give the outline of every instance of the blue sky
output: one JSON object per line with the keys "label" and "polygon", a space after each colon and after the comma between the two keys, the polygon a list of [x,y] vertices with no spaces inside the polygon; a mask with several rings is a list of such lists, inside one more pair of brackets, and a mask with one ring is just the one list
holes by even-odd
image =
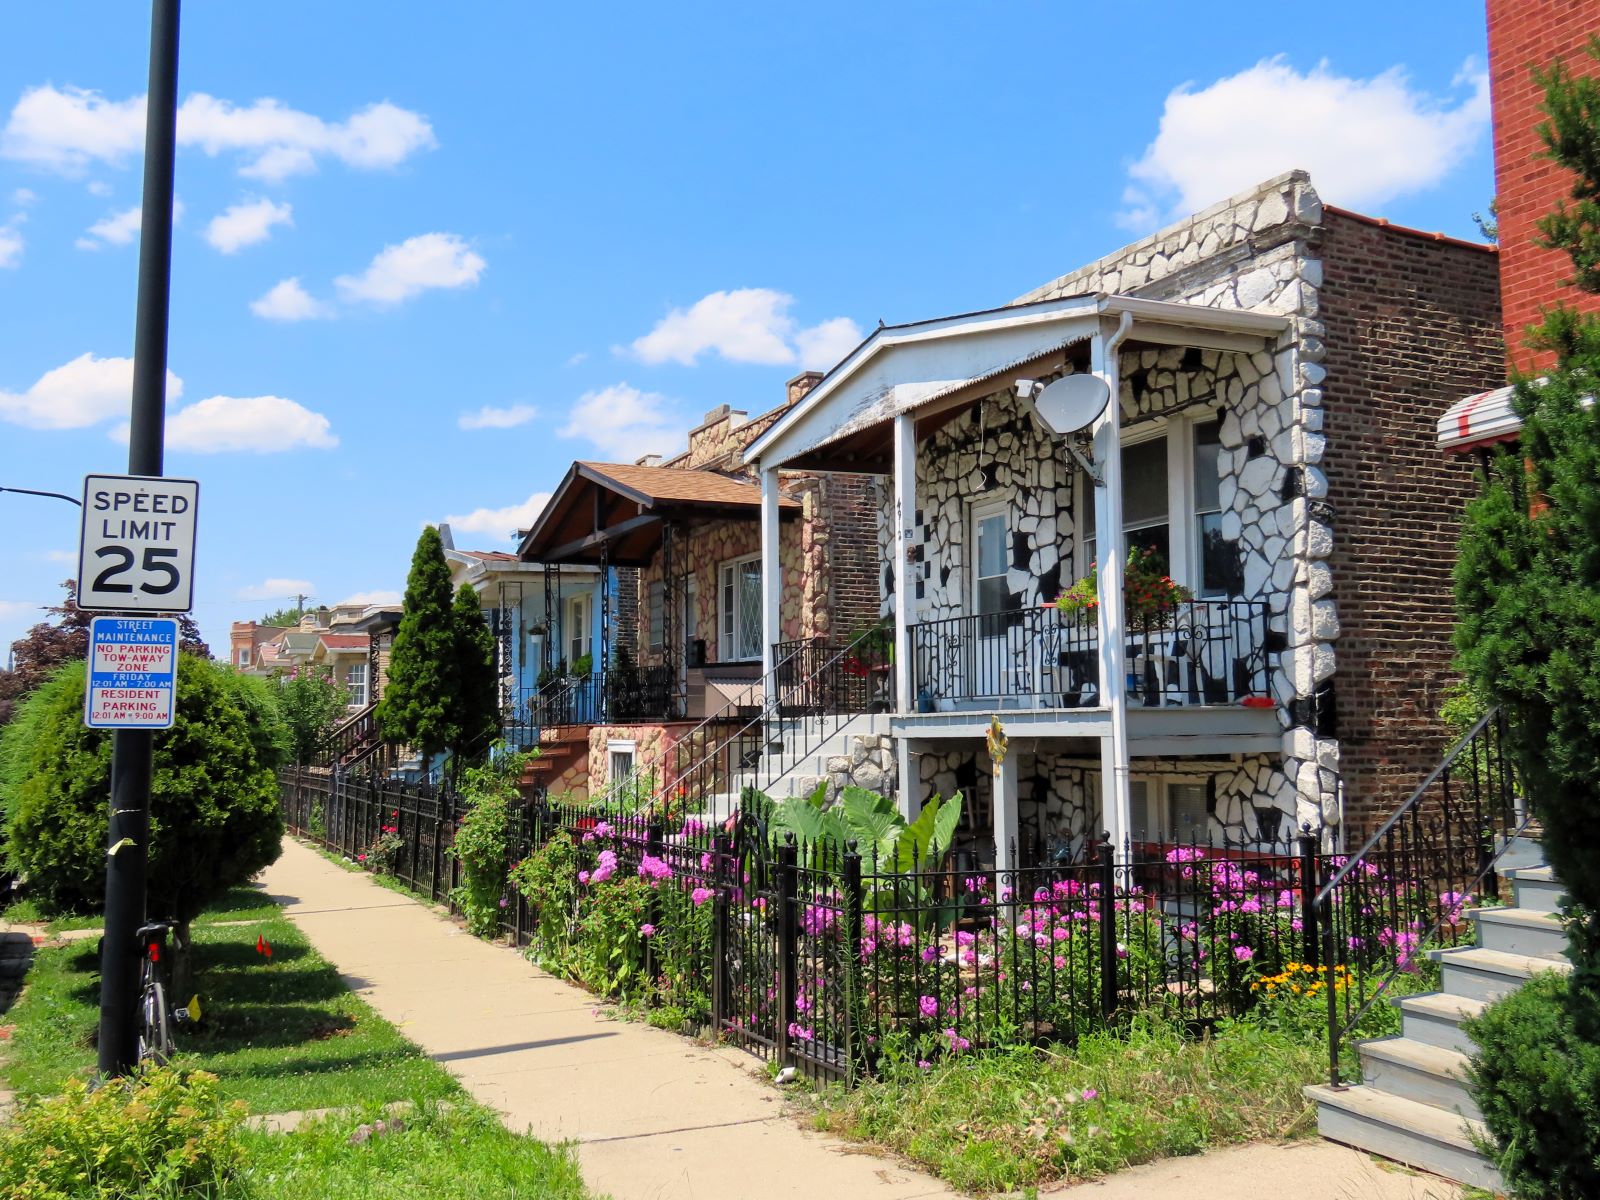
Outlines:
{"label": "blue sky", "polygon": [[[182,388],[169,408],[168,473],[202,481],[195,613],[214,648],[225,645],[228,621],[259,615],[300,589],[327,603],[400,589],[420,525],[452,516],[459,544],[503,548],[574,457],[617,460],[681,447],[684,431],[717,404],[764,412],[800,368],[828,366],[871,326],[999,304],[1172,218],[1293,165],[1309,167],[1326,201],[1464,237],[1492,194],[1482,8],[1455,0],[1329,6],[1057,3],[594,6],[189,0],[184,13],[170,365]],[[0,484],[75,492],[85,472],[122,471],[135,287],[148,6],[128,0],[6,7],[0,57]],[[61,503],[0,493],[0,647],[31,625],[76,556],[76,511]]]}

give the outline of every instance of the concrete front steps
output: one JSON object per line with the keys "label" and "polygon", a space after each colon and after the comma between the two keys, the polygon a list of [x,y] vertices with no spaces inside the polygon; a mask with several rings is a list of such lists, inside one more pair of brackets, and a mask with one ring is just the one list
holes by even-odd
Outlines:
{"label": "concrete front steps", "polygon": [[1466,1082],[1466,1069],[1475,1047],[1460,1024],[1543,970],[1569,971],[1557,907],[1562,890],[1546,866],[1507,870],[1515,891],[1515,907],[1471,910],[1477,933],[1476,945],[1428,952],[1442,967],[1441,991],[1396,1000],[1402,1014],[1401,1035],[1360,1043],[1363,1084],[1347,1087],[1311,1086],[1305,1093],[1317,1105],[1319,1130],[1324,1137],[1477,1187],[1504,1190],[1496,1169],[1477,1152],[1473,1137],[1485,1133]]}
{"label": "concrete front steps", "polygon": [[[757,764],[744,773],[744,785],[759,787],[775,800],[810,795],[820,783],[830,780],[829,761],[848,756],[853,761],[862,738],[870,743],[889,733],[889,717],[885,714],[860,714],[853,717],[792,718],[783,722]],[[709,797],[707,804],[708,815],[723,819],[738,806],[738,796],[731,792]]]}

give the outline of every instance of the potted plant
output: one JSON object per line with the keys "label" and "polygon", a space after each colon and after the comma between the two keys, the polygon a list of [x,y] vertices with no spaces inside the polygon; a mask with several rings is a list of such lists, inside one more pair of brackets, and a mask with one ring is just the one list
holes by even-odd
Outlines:
{"label": "potted plant", "polygon": [[[1154,547],[1130,547],[1124,570],[1124,603],[1125,619],[1130,626],[1161,628],[1171,623],[1179,605],[1193,599],[1191,590],[1173,581],[1163,568],[1161,558]],[[1097,565],[1091,562],[1089,572],[1057,596],[1056,607],[1061,613],[1075,616],[1095,614],[1099,605]]]}

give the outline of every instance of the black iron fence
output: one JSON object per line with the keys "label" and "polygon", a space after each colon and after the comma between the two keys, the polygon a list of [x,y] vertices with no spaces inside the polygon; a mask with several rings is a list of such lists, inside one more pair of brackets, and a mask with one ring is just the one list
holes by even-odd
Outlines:
{"label": "black iron fence", "polygon": [[[1429,970],[1424,951],[1471,939],[1468,906],[1497,894],[1496,855],[1528,822],[1502,747],[1503,730],[1493,713],[1464,739],[1391,821],[1352,857],[1331,853],[1312,832],[1268,850],[1154,843],[1129,844],[1117,858],[1106,845],[1008,872],[985,871],[945,852],[907,863],[889,849],[779,839],[767,825],[768,803],[746,796],[742,813],[714,822],[683,803],[623,814],[532,799],[514,812],[501,931],[545,965],[601,993],[644,1004],[814,1077],[849,1080],[889,1058],[927,1060],[983,1048],[1071,1040],[1142,1010],[1197,1027],[1292,995],[1315,1030],[1324,1005],[1335,1079],[1341,1046],[1397,980]],[[450,845],[463,804],[451,791],[302,770],[282,777],[282,806],[290,829],[398,878],[431,900],[446,899],[459,880]]]}
{"label": "black iron fence", "polygon": [[[1100,703],[1099,640],[1093,612],[1062,613],[1052,605],[917,623],[911,627],[914,702],[923,711],[997,702],[1021,708],[1074,708]],[[1272,643],[1266,602],[1238,600],[1193,600],[1129,611],[1126,639],[1129,702],[1151,706],[1233,704],[1251,697],[1268,698],[1267,656]]]}

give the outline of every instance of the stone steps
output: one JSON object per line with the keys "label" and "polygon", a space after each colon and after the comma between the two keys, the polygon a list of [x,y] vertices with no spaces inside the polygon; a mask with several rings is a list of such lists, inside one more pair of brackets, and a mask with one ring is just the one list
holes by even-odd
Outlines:
{"label": "stone steps", "polygon": [[1541,971],[1571,971],[1562,953],[1566,943],[1555,911],[1562,891],[1547,868],[1526,866],[1505,871],[1514,884],[1517,907],[1472,909],[1478,944],[1427,953],[1441,965],[1441,991],[1395,1000],[1402,1014],[1402,1034],[1358,1044],[1364,1083],[1350,1087],[1312,1086],[1305,1093],[1317,1105],[1319,1130],[1325,1137],[1472,1185],[1498,1191],[1504,1188],[1493,1165],[1479,1155],[1472,1136],[1485,1134],[1465,1077],[1474,1047],[1461,1024]]}

